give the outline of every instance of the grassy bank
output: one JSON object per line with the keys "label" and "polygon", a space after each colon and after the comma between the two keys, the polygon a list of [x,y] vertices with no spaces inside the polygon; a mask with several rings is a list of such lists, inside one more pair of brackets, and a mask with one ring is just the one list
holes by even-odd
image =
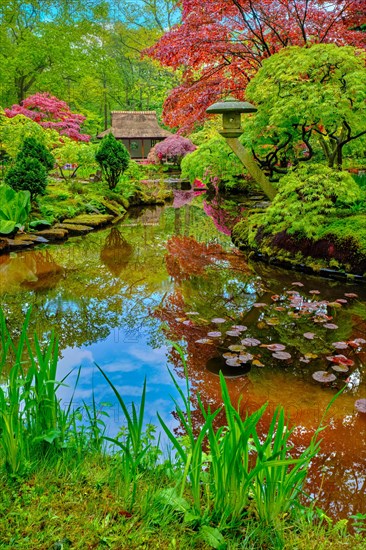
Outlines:
{"label": "grassy bank", "polygon": [[[188,380],[184,391],[175,383],[180,398],[175,403],[175,412],[185,435],[177,437],[159,416],[160,428],[171,442],[171,453],[163,455],[153,427],[145,423],[146,385],[142,388],[140,406],[127,407],[123,399],[106,375],[102,373],[125,417],[120,433],[112,438],[107,435],[105,419],[97,409],[95,402],[74,408],[71,400],[65,409],[57,398],[57,390],[61,382],[57,382],[58,344],[53,334],[46,345],[41,346],[36,336],[27,335],[29,312],[20,334],[15,341],[8,332],[4,316],[0,318],[2,384],[0,388],[0,548],[33,549],[156,548],[281,549],[364,548],[361,519],[358,528],[361,534],[347,535],[347,520],[335,524],[314,505],[308,507],[301,505],[302,488],[310,462],[319,449],[321,427],[315,433],[308,447],[295,455],[291,446],[291,431],[286,426],[284,412],[280,407],[275,413],[265,438],[257,428],[266,406],[243,419],[231,404],[224,378],[221,382],[223,406],[216,411],[206,410],[198,397],[202,421],[199,426],[194,419]],[[225,422],[216,423],[219,413]]]}

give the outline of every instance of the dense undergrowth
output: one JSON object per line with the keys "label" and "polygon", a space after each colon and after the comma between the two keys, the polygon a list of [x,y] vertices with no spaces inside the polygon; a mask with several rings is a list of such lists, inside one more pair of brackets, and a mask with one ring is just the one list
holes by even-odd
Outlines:
{"label": "dense undergrowth", "polygon": [[348,172],[338,172],[318,163],[299,167],[282,178],[279,185],[278,194],[268,208],[263,213],[250,213],[247,218],[235,226],[233,233],[233,241],[239,246],[246,247],[270,257],[274,257],[296,264],[306,263],[316,270],[326,267],[334,268],[357,274],[366,273],[366,234],[365,230],[366,210],[365,192],[362,186]]}
{"label": "dense undergrowth", "polygon": [[[128,407],[108,376],[101,372],[114,393],[124,417],[119,435],[109,438],[105,419],[98,410],[95,402],[74,408],[71,398],[66,408],[58,399],[57,390],[67,379],[57,382],[58,344],[54,334],[43,347],[36,335],[27,335],[30,312],[16,341],[8,332],[3,314],[0,319],[2,384],[0,388],[0,454],[1,466],[0,547],[21,549],[78,548],[203,548],[253,548],[325,548],[331,544],[335,548],[364,548],[361,519],[356,526],[359,532],[355,535],[347,534],[347,519],[334,524],[314,503],[309,507],[301,504],[302,488],[310,462],[319,449],[321,426],[315,432],[309,446],[296,455],[291,446],[291,430],[286,426],[283,408],[275,410],[267,435],[263,438],[257,428],[266,406],[243,419],[232,405],[223,376],[221,375],[222,407],[215,411],[207,410],[197,396],[202,420],[199,426],[194,423],[188,379],[184,392],[171,376],[180,398],[174,402],[176,415],[185,431],[183,436],[177,437],[159,416],[160,426],[171,442],[171,452],[163,454],[154,427],[145,423],[146,382],[142,388],[140,405]],[[218,414],[224,415],[224,423],[217,424]]]}

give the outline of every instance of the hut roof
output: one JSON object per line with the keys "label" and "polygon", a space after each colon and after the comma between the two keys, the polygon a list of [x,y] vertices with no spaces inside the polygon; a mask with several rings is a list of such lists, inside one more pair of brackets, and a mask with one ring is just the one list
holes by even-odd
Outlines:
{"label": "hut roof", "polygon": [[159,138],[164,139],[173,134],[159,126],[155,111],[112,111],[112,126],[97,136],[98,138],[102,138],[109,133],[111,133],[117,138],[123,139],[134,138]]}

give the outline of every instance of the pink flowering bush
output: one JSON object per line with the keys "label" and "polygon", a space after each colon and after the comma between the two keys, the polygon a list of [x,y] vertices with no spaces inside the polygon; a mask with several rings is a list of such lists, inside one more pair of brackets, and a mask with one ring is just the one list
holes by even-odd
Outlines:
{"label": "pink flowering bush", "polygon": [[195,151],[196,147],[189,139],[175,134],[156,144],[154,148],[154,154],[158,159],[162,163],[167,162],[171,162],[175,164],[179,165],[184,157],[189,153]]}
{"label": "pink flowering bush", "polygon": [[23,100],[21,105],[15,104],[9,109],[5,109],[5,116],[12,118],[18,115],[23,115],[29,118],[44,128],[48,128],[55,129],[60,135],[64,135],[76,141],[82,141],[86,142],[90,140],[90,135],[80,133],[80,128],[86,117],[80,114],[72,113],[67,103],[47,93],[37,93]]}

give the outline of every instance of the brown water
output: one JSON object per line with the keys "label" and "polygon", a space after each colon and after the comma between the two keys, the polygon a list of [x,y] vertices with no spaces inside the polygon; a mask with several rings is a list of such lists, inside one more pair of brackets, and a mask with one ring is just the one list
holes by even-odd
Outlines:
{"label": "brown water", "polygon": [[[300,449],[307,444],[331,399],[340,388],[347,387],[328,413],[320,454],[311,466],[307,491],[317,498],[317,504],[338,519],[366,510],[366,415],[356,412],[355,400],[366,397],[365,371],[366,333],[366,291],[363,287],[303,275],[251,262],[233,247],[228,236],[218,231],[230,217],[227,211],[218,213],[214,223],[204,211],[213,212],[196,196],[191,204],[184,204],[190,197],[180,195],[174,203],[181,208],[163,207],[132,213],[118,226],[70,240],[64,244],[0,257],[0,301],[12,331],[18,331],[27,309],[33,307],[32,326],[45,341],[53,328],[60,337],[59,377],[82,364],[82,377],[75,396],[76,403],[89,400],[93,392],[100,408],[109,411],[109,431],[116,432],[122,421],[119,410],[95,366],[95,362],[104,369],[127,401],[138,400],[145,375],[147,379],[147,420],[155,422],[157,410],[167,423],[180,430],[172,413],[171,397],[176,395],[166,366],[171,366],[183,388],[182,364],[170,342],[180,342],[186,353],[191,386],[201,393],[204,403],[218,406],[221,402],[218,373],[223,370],[234,402],[241,398],[242,411],[252,411],[268,401],[263,430],[278,403],[283,405],[295,427],[294,444]],[[335,372],[328,357],[342,354],[353,362],[347,373]],[[324,384],[313,379],[312,373],[323,370],[335,374],[335,380]],[[249,360],[236,366],[225,364],[239,355],[228,348],[233,345],[243,345],[240,361]],[[70,396],[70,388],[62,388],[60,395],[66,403]],[[76,378],[75,370],[68,378],[71,388]],[[278,351],[262,346],[277,344]],[[207,336],[220,331],[221,335]]]}

